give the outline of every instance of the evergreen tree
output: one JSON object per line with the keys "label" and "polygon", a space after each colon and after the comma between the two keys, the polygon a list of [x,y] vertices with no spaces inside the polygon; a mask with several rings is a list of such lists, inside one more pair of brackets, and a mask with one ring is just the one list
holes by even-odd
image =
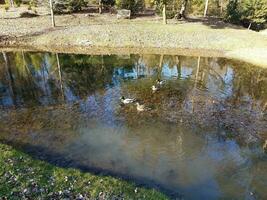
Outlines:
{"label": "evergreen tree", "polygon": [[241,19],[241,10],[239,5],[238,0],[230,0],[228,6],[227,4],[226,14],[224,18],[226,22],[235,23],[235,24],[239,24]]}
{"label": "evergreen tree", "polygon": [[116,4],[117,8],[122,9],[126,9],[131,10],[132,14],[134,14],[144,10],[145,6],[145,4],[144,0],[116,0]]}
{"label": "evergreen tree", "polygon": [[85,6],[86,5],[85,0],[54,0],[54,8],[55,12],[60,13],[64,12],[65,11],[70,12],[74,12],[80,10],[81,10],[82,6]]}
{"label": "evergreen tree", "polygon": [[261,25],[266,22],[267,18],[267,0],[245,0],[243,4],[242,2],[242,20],[248,21],[249,23],[249,24],[248,28],[250,29],[252,24],[259,25]]}

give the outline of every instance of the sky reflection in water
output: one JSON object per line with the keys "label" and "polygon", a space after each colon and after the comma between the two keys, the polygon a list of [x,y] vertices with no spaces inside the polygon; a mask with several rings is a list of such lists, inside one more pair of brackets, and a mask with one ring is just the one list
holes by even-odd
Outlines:
{"label": "sky reflection in water", "polygon": [[[0,55],[0,101],[1,109],[0,140],[25,148],[31,146],[31,154],[37,154],[37,149],[42,148],[44,154],[60,155],[61,160],[67,160],[70,166],[94,168],[131,179],[149,186],[157,187],[174,196],[183,196],[187,199],[213,199],[224,198],[241,199],[266,198],[267,175],[266,157],[258,145],[247,146],[231,137],[236,132],[248,132],[255,129],[258,133],[266,134],[267,70],[249,66],[248,64],[217,58],[206,58],[162,55],[115,55],[107,56],[75,55],[44,53],[14,52]],[[121,106],[119,100],[121,95],[137,98],[153,108],[149,113],[138,113],[134,105]],[[166,79],[166,85],[158,92],[153,94],[150,88],[157,78]]]}

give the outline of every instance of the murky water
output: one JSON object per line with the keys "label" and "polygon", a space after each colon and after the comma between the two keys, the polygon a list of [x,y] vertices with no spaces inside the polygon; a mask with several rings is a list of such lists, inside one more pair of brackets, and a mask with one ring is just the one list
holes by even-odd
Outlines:
{"label": "murky water", "polygon": [[[267,138],[267,70],[246,64],[219,58],[207,58],[160,55],[150,55],[98,56],[19,52],[7,53],[3,52],[0,57],[0,140],[23,150],[34,156],[62,166],[71,166],[85,170],[110,174],[140,183],[149,187],[155,187],[173,197],[183,197],[187,199],[267,199],[267,159],[261,147],[262,138]],[[148,112],[137,112],[135,104],[122,106],[119,100],[120,96],[136,98],[150,108]],[[158,91],[153,93],[151,89],[157,78],[167,81]]]}

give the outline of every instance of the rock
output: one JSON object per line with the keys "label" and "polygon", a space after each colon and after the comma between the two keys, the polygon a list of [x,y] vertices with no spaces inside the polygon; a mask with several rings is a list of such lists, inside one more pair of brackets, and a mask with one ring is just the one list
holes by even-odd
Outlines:
{"label": "rock", "polygon": [[80,45],[85,46],[91,46],[92,44],[92,42],[88,40],[81,40],[79,43]]}
{"label": "rock", "polygon": [[131,11],[126,9],[120,9],[122,10],[118,10],[117,13],[117,19],[130,19],[131,17]]}

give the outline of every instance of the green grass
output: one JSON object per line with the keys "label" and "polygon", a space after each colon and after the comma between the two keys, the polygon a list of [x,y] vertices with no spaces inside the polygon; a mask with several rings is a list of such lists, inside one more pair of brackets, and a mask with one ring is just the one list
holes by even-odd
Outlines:
{"label": "green grass", "polygon": [[31,199],[62,199],[66,198],[73,199],[158,199],[156,200],[164,199],[168,199],[165,195],[153,189],[149,189],[137,187],[133,184],[119,179],[107,176],[98,176],[82,172],[76,169],[68,169],[57,167],[43,161],[35,160],[26,154],[16,150],[8,145],[0,144],[0,199],[5,197],[8,199],[22,199],[26,198]]}

